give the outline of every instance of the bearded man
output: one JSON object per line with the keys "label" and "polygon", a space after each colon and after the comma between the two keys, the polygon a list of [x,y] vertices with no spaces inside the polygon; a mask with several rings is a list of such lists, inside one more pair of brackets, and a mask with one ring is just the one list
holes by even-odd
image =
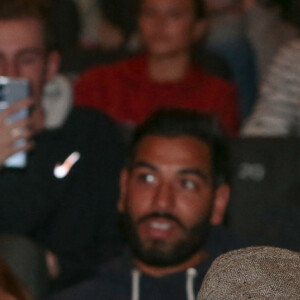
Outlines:
{"label": "bearded man", "polygon": [[208,268],[215,257],[222,253],[239,246],[236,239],[219,226],[222,222],[230,191],[227,181],[226,160],[226,149],[223,137],[212,118],[191,111],[165,110],[156,113],[136,130],[128,157],[127,166],[122,172],[120,180],[121,193],[118,206],[129,241],[130,252],[101,269],[97,279],[66,291],[54,298],[56,300],[99,299],[195,299],[196,292],[199,287]]}

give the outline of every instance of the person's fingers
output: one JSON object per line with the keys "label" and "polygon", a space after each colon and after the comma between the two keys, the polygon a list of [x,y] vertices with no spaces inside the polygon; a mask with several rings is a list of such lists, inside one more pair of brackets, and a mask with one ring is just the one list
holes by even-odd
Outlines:
{"label": "person's fingers", "polygon": [[14,139],[18,139],[21,135],[24,130],[23,128],[17,127],[15,128],[14,128],[10,130],[10,134],[13,140]]}
{"label": "person's fingers", "polygon": [[31,140],[27,140],[29,141],[25,141],[25,143],[21,145],[17,145],[14,143],[7,144],[5,148],[4,147],[2,152],[1,150],[0,157],[0,166],[2,166],[6,159],[12,155],[20,151],[24,151],[26,152],[30,150],[34,147],[34,142]]}
{"label": "person's fingers", "polygon": [[11,122],[10,117],[21,110],[25,109],[29,109],[32,104],[32,99],[28,98],[29,99],[23,99],[4,110],[0,112],[0,167],[7,158],[16,153],[20,151],[27,151],[31,149],[34,145],[30,138],[32,137],[33,133],[30,127],[30,118],[26,117],[22,119]]}
{"label": "person's fingers", "polygon": [[30,126],[29,127],[30,121],[26,118],[4,126],[2,126],[1,131],[1,137],[0,135],[1,141],[0,143],[3,149],[3,145],[8,144],[14,143],[18,140],[23,139],[27,140],[33,136],[33,132]]}
{"label": "person's fingers", "polygon": [[14,150],[15,152],[24,151],[26,152],[32,149],[33,148],[35,144],[34,141],[30,140],[27,140],[22,146],[18,146],[14,145]]}
{"label": "person's fingers", "polygon": [[10,134],[12,141],[15,141],[21,139],[28,139],[33,136],[32,130],[28,129],[30,128],[17,127],[10,130]]}
{"label": "person's fingers", "polygon": [[30,126],[30,119],[28,118],[22,118],[24,119],[17,120],[14,122],[10,124],[6,124],[7,129],[9,130],[13,130],[15,128],[29,128]]}
{"label": "person's fingers", "polygon": [[31,150],[34,146],[34,142],[31,140],[27,140],[29,141],[23,141],[25,142],[20,145],[13,143],[9,149],[8,154],[7,152],[7,157],[8,157],[18,152],[23,151],[27,152],[27,151]]}
{"label": "person's fingers", "polygon": [[4,122],[5,123],[10,124],[9,117],[23,109],[29,109],[33,102],[34,101],[30,98],[26,98],[19,101],[18,102],[11,105],[6,109],[1,112],[0,113],[0,122]]}
{"label": "person's fingers", "polygon": [[26,151],[26,152],[32,149],[34,145],[34,142],[30,139],[32,135],[32,131],[30,129],[26,128],[19,127],[15,127],[5,132],[7,133],[1,135],[0,148],[0,166],[2,165],[7,158],[16,153],[20,151]]}

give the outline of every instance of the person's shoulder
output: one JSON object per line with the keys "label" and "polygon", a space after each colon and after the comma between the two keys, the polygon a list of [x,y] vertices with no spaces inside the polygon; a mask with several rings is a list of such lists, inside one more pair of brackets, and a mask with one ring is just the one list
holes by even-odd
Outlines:
{"label": "person's shoulder", "polygon": [[282,52],[291,51],[298,51],[296,52],[300,51],[300,38],[297,38],[293,39],[282,46],[281,49]]}
{"label": "person's shoulder", "polygon": [[68,124],[72,124],[77,123],[84,125],[85,124],[97,122],[98,123],[102,123],[103,125],[107,124],[113,126],[117,125],[116,124],[106,113],[89,107],[80,107],[74,106],[76,107],[73,107],[69,115],[66,123]]}
{"label": "person's shoulder", "polygon": [[102,278],[96,278],[72,287],[66,289],[62,291],[55,294],[46,300],[76,300],[87,299],[91,300],[95,299],[110,299],[109,297],[107,298],[106,297],[111,295],[108,295],[107,292],[105,297],[105,288],[101,279]]}
{"label": "person's shoulder", "polygon": [[207,79],[210,84],[223,90],[232,91],[236,91],[236,86],[231,82],[227,80],[220,77],[211,75],[210,74],[206,76],[209,78]]}
{"label": "person's shoulder", "polygon": [[235,91],[236,89],[235,85],[230,81],[223,78],[222,77],[213,75],[209,73],[202,68],[198,66],[194,66],[193,68],[194,76],[196,77],[203,82],[204,82],[207,87],[214,87],[214,89],[218,89],[226,91]]}
{"label": "person's shoulder", "polygon": [[129,248],[125,247],[120,255],[116,257],[111,259],[105,263],[101,264],[99,268],[97,273],[100,274],[107,272],[126,273],[128,273],[133,267],[132,256],[130,251]]}
{"label": "person's shoulder", "polygon": [[[87,107],[76,106],[72,108],[72,109],[64,125],[60,130],[62,134],[70,136],[70,135],[75,136],[82,141],[86,140],[90,143],[94,143],[99,142],[105,140],[110,141],[110,145],[114,141],[119,145],[120,149],[123,149],[123,142],[120,129],[115,121],[110,118],[106,113],[100,111],[93,108]],[[98,139],[94,139],[95,135]]]}
{"label": "person's shoulder", "polygon": [[80,78],[85,78],[86,80],[88,79],[97,78],[101,79],[105,76],[118,76],[118,74],[126,73],[135,69],[139,68],[139,65],[143,62],[143,58],[139,56],[136,56],[121,60],[113,63],[107,64],[103,64],[90,68],[83,72],[83,73]]}
{"label": "person's shoulder", "polygon": [[131,265],[127,263],[130,259],[127,252],[121,256],[117,258],[111,260],[99,268],[97,275],[95,278],[75,286],[67,289],[50,298],[49,300],[76,300],[87,299],[91,300],[106,299],[129,299],[131,285],[130,272]]}
{"label": "person's shoulder", "polygon": [[206,244],[206,248],[210,254],[214,255],[212,256],[217,256],[221,254],[232,250],[241,248],[245,246],[246,242],[242,240],[243,239],[234,233],[229,229],[223,226],[212,226],[209,233],[208,239]]}
{"label": "person's shoulder", "polygon": [[[296,67],[298,70],[300,63],[299,65],[300,55],[300,38],[298,38],[290,41],[283,45],[275,56],[273,62],[273,70],[275,64],[275,70],[277,65],[282,65],[282,67],[286,67],[288,69],[293,69]],[[272,70],[272,65],[271,68]]]}

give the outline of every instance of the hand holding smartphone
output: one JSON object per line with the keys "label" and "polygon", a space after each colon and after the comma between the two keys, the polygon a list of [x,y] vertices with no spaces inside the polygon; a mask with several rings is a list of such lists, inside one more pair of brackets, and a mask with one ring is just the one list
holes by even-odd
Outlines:
{"label": "hand holding smartphone", "polygon": [[4,154],[12,152],[10,156],[4,161],[4,167],[25,168],[27,160],[27,155],[24,149],[26,145],[26,124],[29,113],[29,108],[25,105],[21,105],[20,110],[17,103],[21,100],[27,98],[29,95],[29,81],[22,79],[18,79],[0,76],[0,111],[2,124],[2,134],[0,138],[4,140],[0,142],[3,149],[0,149]]}

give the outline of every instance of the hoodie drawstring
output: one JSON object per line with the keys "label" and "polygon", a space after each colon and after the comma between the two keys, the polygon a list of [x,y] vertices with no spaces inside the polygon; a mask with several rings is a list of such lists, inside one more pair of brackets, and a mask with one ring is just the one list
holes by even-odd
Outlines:
{"label": "hoodie drawstring", "polygon": [[[189,268],[186,272],[186,286],[187,300],[195,300],[194,289],[194,280],[197,275],[197,272],[195,268]],[[131,300],[139,300],[139,296],[140,292],[139,290],[140,286],[140,271],[136,269],[135,269],[133,270],[132,271],[132,295]]]}
{"label": "hoodie drawstring", "polygon": [[194,289],[194,280],[197,275],[197,272],[195,268],[189,268],[186,273],[187,278],[186,283],[187,300],[195,300]]}
{"label": "hoodie drawstring", "polygon": [[138,269],[133,269],[135,270],[132,270],[132,300],[139,300],[139,294],[140,276],[140,271],[136,270]]}

